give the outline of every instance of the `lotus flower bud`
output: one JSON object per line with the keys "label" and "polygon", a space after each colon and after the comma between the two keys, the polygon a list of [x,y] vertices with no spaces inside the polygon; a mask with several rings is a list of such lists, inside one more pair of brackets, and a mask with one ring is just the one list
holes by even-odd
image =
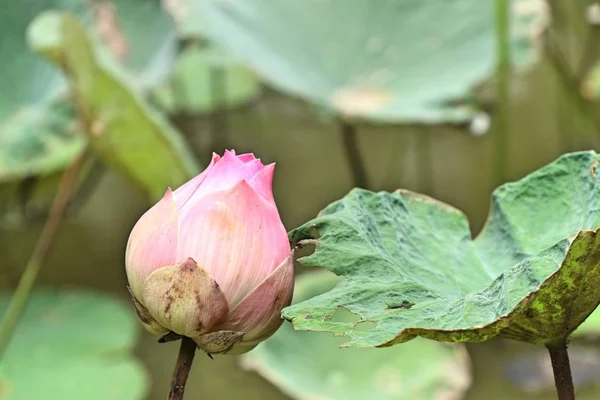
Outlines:
{"label": "lotus flower bud", "polygon": [[206,353],[245,353],[275,332],[282,323],[281,310],[290,303],[293,290],[293,255],[272,194],[272,183],[274,164],[264,165],[251,154],[236,155],[234,151],[226,151],[222,158],[215,154],[206,170],[174,191],[168,190],[162,199],[142,216],[131,232],[126,250],[126,271],[136,311],[143,325],[152,333],[191,337]]}

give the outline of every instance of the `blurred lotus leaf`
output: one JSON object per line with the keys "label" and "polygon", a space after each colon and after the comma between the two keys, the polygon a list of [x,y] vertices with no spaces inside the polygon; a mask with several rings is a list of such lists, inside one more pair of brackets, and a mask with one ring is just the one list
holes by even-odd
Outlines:
{"label": "blurred lotus leaf", "polygon": [[[181,3],[191,3],[202,12],[203,30],[212,40],[230,50],[269,82],[283,90],[328,108],[344,116],[387,122],[413,122],[420,123],[463,122],[472,118],[477,110],[467,104],[474,87],[492,77],[496,67],[494,20],[494,2],[477,0],[389,0],[376,2],[367,0],[313,0],[308,3],[295,0],[268,1],[264,0],[231,1],[213,0],[189,0]],[[516,66],[528,65],[537,58],[537,40],[545,26],[548,14],[544,0],[511,0],[511,40],[513,61]]]}
{"label": "blurred lotus leaf", "polygon": [[117,65],[123,66],[132,76],[136,83],[148,87],[158,83],[166,77],[172,66],[177,56],[177,40],[175,28],[169,15],[163,8],[160,1],[136,0],[94,0],[87,3],[93,16],[93,23],[83,23],[93,29],[88,29],[95,40],[96,51],[108,56]]}
{"label": "blurred lotus leaf", "polygon": [[[0,128],[0,224],[4,227],[22,223],[24,218],[37,215],[50,203],[63,170],[73,156],[80,152],[85,143],[85,139],[81,133],[75,118],[73,108],[66,98],[61,96],[40,107],[26,107],[9,117]],[[85,178],[90,170],[88,161],[80,173],[80,182]]]}
{"label": "blurred lotus leaf", "polygon": [[[563,340],[582,323],[600,302],[600,235],[596,235],[600,222],[600,182],[597,171],[600,155],[590,151],[568,154],[517,182],[505,184],[494,192],[487,224],[477,238],[472,239],[468,221],[462,212],[428,197],[406,191],[376,193],[355,189],[342,199],[330,205],[315,219],[291,232],[291,239],[296,243],[316,243],[316,252],[299,260],[303,265],[324,267],[346,278],[329,292],[285,309],[283,314],[300,330],[326,331],[348,336],[351,340],[343,345],[353,347],[386,346],[408,341],[418,336],[446,342],[481,342],[497,336],[538,344],[547,344]],[[357,324],[331,320],[339,306],[374,324],[370,330],[357,329]]]}
{"label": "blurred lotus leaf", "polygon": [[[18,192],[27,192],[45,204],[53,194],[57,175],[64,169],[71,159],[84,145],[85,139],[81,134],[76,114],[68,96],[65,81],[58,70],[30,50],[26,42],[26,28],[38,13],[52,8],[71,11],[80,17],[93,34],[97,47],[107,62],[126,67],[136,76],[136,80],[148,84],[163,78],[175,55],[176,42],[170,17],[162,10],[159,2],[149,2],[145,0],[88,1],[70,0],[42,0],[22,4],[17,7],[6,7],[0,15],[3,37],[0,47],[0,54],[5,61],[0,79],[0,171],[0,197],[11,199]],[[27,190],[22,190],[12,183],[37,177],[34,190],[27,184]],[[1,208],[0,213],[11,210],[10,206]],[[13,202],[18,203],[25,199],[20,199]]]}
{"label": "blurred lotus leaf", "polygon": [[199,2],[196,0],[162,0],[164,7],[172,17],[175,23],[178,36],[185,39],[205,39],[208,20],[206,20],[205,15],[202,11]]}
{"label": "blurred lotus leaf", "polygon": [[64,167],[83,144],[77,137],[73,125],[73,112],[64,104],[57,104],[53,101],[64,82],[60,75],[49,65],[29,50],[25,41],[25,31],[28,23],[39,12],[52,2],[32,2],[26,7],[6,7],[0,15],[0,20],[4,34],[0,46],[0,53],[5,61],[0,79],[0,159],[0,182],[19,180],[30,176],[49,174]]}
{"label": "blurred lotus leaf", "polygon": [[[110,297],[90,292],[72,291],[36,291],[32,296],[20,323],[0,364],[0,400],[60,399],[65,400],[142,400],[147,392],[147,378],[141,364],[131,357],[131,351],[135,343],[137,328],[137,321],[129,308]],[[9,302],[9,294],[1,294],[0,299],[0,316]]]}
{"label": "blurred lotus leaf", "polygon": [[[184,49],[173,68],[172,75],[165,84],[156,87],[154,94],[161,107],[171,113],[178,112],[184,112],[196,114],[209,113],[221,108],[234,108],[245,104],[259,96],[261,88],[260,83],[252,72],[240,64],[235,62],[227,55],[218,49],[211,46],[192,45]],[[223,87],[218,86],[219,81]]]}
{"label": "blurred lotus leaf", "polygon": [[[309,332],[295,332],[291,324],[284,324],[274,336],[243,357],[242,363],[246,368],[255,370],[293,398],[303,400],[315,399],[330,400],[395,399],[461,399],[469,386],[471,381],[469,360],[465,349],[458,345],[452,346],[419,339],[399,348],[381,350],[367,349],[338,349],[345,340],[328,334]],[[327,271],[317,271],[300,276],[295,287],[294,302],[301,302],[329,290],[341,279]],[[337,319],[341,321],[352,321],[352,315],[340,315]]]}
{"label": "blurred lotus leaf", "polygon": [[76,153],[80,151],[85,141],[83,136],[78,135],[76,122],[72,106],[66,100],[59,100],[42,107],[27,107],[15,113],[7,119],[0,130],[0,149],[2,149],[0,161],[0,182],[16,180],[32,176],[49,174],[62,169]]}
{"label": "blurred lotus leaf", "polygon": [[109,165],[113,166],[155,199],[160,198],[168,186],[176,187],[185,182],[198,171],[198,166],[180,134],[164,119],[147,105],[139,94],[122,79],[119,73],[99,58],[91,44],[83,26],[71,15],[60,12],[45,12],[37,17],[29,27],[28,36],[30,46],[56,64],[69,76],[82,125],[96,153]]}

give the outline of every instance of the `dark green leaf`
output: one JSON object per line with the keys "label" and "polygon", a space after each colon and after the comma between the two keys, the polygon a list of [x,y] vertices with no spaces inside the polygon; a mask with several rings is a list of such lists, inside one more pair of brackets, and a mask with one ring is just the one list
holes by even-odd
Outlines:
{"label": "dark green leaf", "polygon": [[[354,190],[343,199],[330,205],[316,218],[290,233],[294,242],[316,242],[316,253],[300,260],[304,265],[324,267],[346,278],[331,291],[283,311],[298,329],[333,332],[350,338],[347,346],[388,346],[420,336],[440,341],[461,342],[484,341],[496,335],[533,343],[548,343],[564,339],[584,321],[600,302],[600,238],[596,230],[600,224],[600,187],[597,172],[600,156],[594,152],[580,152],[566,155],[518,182],[503,185],[494,192],[489,219],[481,234],[472,241],[468,221],[460,211],[425,196],[405,191],[391,193]],[[371,330],[356,330],[353,324],[331,321],[338,307],[344,307],[365,321],[375,323]]]}

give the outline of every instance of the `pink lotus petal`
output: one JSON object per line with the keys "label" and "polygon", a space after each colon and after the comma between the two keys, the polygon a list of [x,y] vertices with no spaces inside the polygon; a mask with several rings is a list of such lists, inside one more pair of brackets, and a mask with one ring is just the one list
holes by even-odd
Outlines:
{"label": "pink lotus petal", "polygon": [[265,167],[260,160],[257,159],[246,163],[244,164],[246,167],[247,171],[245,175],[246,175],[246,180],[249,181],[258,173]]}
{"label": "pink lotus petal", "polygon": [[[235,155],[234,151],[226,151],[224,155],[211,169],[202,183],[195,192],[192,198],[192,202],[211,192],[229,189],[243,179],[249,180],[254,176],[256,172],[241,161]],[[190,205],[187,202],[186,206]]]}
{"label": "pink lotus petal", "polygon": [[174,196],[176,204],[178,209],[181,209],[185,204],[192,196],[205,179],[208,174],[215,164],[219,161],[221,157],[215,153],[213,153],[211,162],[207,168],[201,173],[187,182],[182,185],[174,191]]}
{"label": "pink lotus petal", "polygon": [[246,154],[242,154],[238,155],[238,159],[243,162],[246,163],[250,161],[256,160],[256,159],[253,153],[244,153]]}
{"label": "pink lotus petal", "polygon": [[228,320],[220,329],[232,330],[245,332],[242,344],[251,345],[256,341],[262,341],[274,333],[279,327],[283,321],[281,317],[281,310],[291,302],[294,283],[294,273],[293,252],[258,286],[237,305],[231,309]]}
{"label": "pink lotus petal", "polygon": [[277,209],[262,198],[246,181],[242,180],[230,190],[208,194],[195,202],[193,207],[186,207],[180,213],[179,249],[176,256],[180,260],[191,256],[201,266],[209,271],[221,287],[231,305],[235,305],[264,280],[290,253],[290,249],[286,231],[280,219]]}
{"label": "pink lotus petal", "polygon": [[256,191],[258,194],[275,207],[276,206],[272,191],[272,184],[275,166],[275,162],[271,164],[267,165],[252,178],[249,183]]}
{"label": "pink lotus petal", "polygon": [[169,188],[163,198],[140,218],[134,227],[129,238],[126,251],[126,271],[131,290],[136,298],[141,301],[142,286],[146,278],[156,269],[175,263],[176,258],[178,235],[178,213],[172,190]]}

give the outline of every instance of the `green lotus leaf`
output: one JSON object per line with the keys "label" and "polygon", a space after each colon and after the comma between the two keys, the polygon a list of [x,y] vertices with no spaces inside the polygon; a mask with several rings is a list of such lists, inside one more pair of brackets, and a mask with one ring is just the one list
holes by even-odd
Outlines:
{"label": "green lotus leaf", "polygon": [[[289,233],[292,240],[301,244],[314,243],[317,247],[313,254],[300,260],[305,266],[322,266],[345,279],[329,292],[285,309],[283,314],[300,330],[328,331],[351,339],[343,345],[356,347],[387,346],[410,340],[417,336],[448,342],[479,342],[498,336],[538,344],[548,344],[563,340],[582,323],[600,302],[600,235],[596,235],[600,222],[600,186],[597,172],[600,156],[594,152],[579,152],[566,155],[517,182],[505,184],[493,193],[490,215],[482,232],[473,240],[465,214],[445,204],[425,196],[407,191],[373,193],[365,190],[354,190],[341,200],[329,205],[317,218]],[[373,325],[370,330],[357,329],[357,322],[351,323],[335,321],[331,318],[340,307],[355,314],[360,322],[368,321]]]}
{"label": "green lotus leaf", "polygon": [[174,20],[176,28],[177,34],[180,38],[189,39],[205,39],[206,35],[207,26],[210,22],[202,11],[199,2],[196,0],[167,0],[163,2],[164,7]]}
{"label": "green lotus leaf", "polygon": [[160,1],[135,0],[105,0],[94,3],[89,2],[90,13],[95,14],[93,23],[87,23],[94,37],[97,52],[101,52],[111,62],[129,72],[132,80],[144,87],[152,86],[163,80],[169,72],[177,56],[177,39],[174,25],[168,13],[164,10]]}
{"label": "green lotus leaf", "polygon": [[46,175],[62,170],[67,163],[81,150],[85,142],[84,138],[80,133],[75,119],[73,107],[67,102],[61,99],[43,107],[25,107],[6,121],[0,129],[0,182],[11,181],[33,176]]}
{"label": "green lotus leaf", "polygon": [[29,27],[28,35],[30,46],[61,68],[69,78],[76,101],[79,106],[79,116],[94,150],[108,164],[120,171],[134,183],[146,191],[155,199],[160,198],[168,186],[175,187],[185,182],[198,171],[198,166],[180,134],[163,118],[146,104],[142,97],[114,70],[97,57],[84,28],[72,15],[60,12],[45,12],[36,18]]}
{"label": "green lotus leaf", "polygon": [[[129,307],[107,296],[89,292],[75,291],[47,291],[34,292],[0,365],[0,400],[60,399],[65,400],[142,400],[147,393],[148,383],[144,369],[131,355],[137,333],[137,322]],[[0,297],[0,316],[8,305],[9,295],[3,293]]]}
{"label": "green lotus leaf", "polygon": [[[0,79],[0,121],[0,182],[18,180],[28,177],[51,174],[64,168],[84,144],[83,138],[78,136],[76,118],[68,99],[64,96],[65,80],[55,68],[30,50],[26,42],[26,28],[38,13],[54,8],[76,13],[95,34],[96,43],[106,57],[112,50],[108,38],[112,33],[113,41],[122,40],[125,52],[123,63],[130,71],[141,75],[146,82],[163,77],[175,48],[175,39],[170,18],[162,10],[159,3],[142,0],[125,0],[98,2],[82,2],[78,0],[43,0],[28,3],[18,7],[6,7],[0,15],[0,24],[3,34],[0,53],[5,61]],[[102,23],[105,35],[98,34]]]}
{"label": "green lotus leaf", "polygon": [[[493,76],[496,66],[494,2],[475,0],[392,0],[381,2],[365,0],[318,0],[308,3],[295,0],[249,0],[241,2],[216,0],[187,0],[202,12],[203,18],[197,23],[212,40],[230,50],[274,86],[346,116],[386,122],[415,122],[419,123],[462,122],[470,119],[477,110],[468,105],[473,89]],[[514,66],[528,65],[538,58],[537,41],[548,19],[545,3],[531,0],[511,0],[511,49]]]}
{"label": "green lotus leaf", "polygon": [[[252,72],[242,65],[236,63],[222,51],[210,46],[196,46],[188,46],[180,55],[167,82],[163,85],[157,87],[154,93],[159,104],[169,112],[185,112],[197,114],[208,113],[224,108],[234,108],[248,103],[257,98],[261,90],[261,83]],[[215,88],[215,74],[221,74],[223,88]]]}
{"label": "green lotus leaf", "polygon": [[[36,15],[49,5],[50,1],[40,1],[17,7],[6,7],[0,15],[0,25],[3,33],[0,45],[0,54],[4,60],[2,72],[0,76],[0,127],[0,182],[16,180],[35,175],[50,174],[65,167],[73,155],[82,147],[82,143],[74,136],[72,113],[63,102],[54,100],[65,82],[58,72],[27,48],[25,33],[28,24]],[[59,6],[68,7],[76,11],[78,7],[73,3],[62,1]]]}
{"label": "green lotus leaf", "polygon": [[[242,364],[245,368],[255,370],[293,398],[301,400],[315,399],[328,400],[354,400],[373,399],[384,400],[421,399],[462,398],[471,381],[469,360],[465,349],[459,345],[454,346],[418,339],[402,347],[382,350],[366,349],[339,349],[338,346],[345,340],[325,333],[295,332],[290,324],[285,323],[274,335],[243,357]],[[317,271],[302,275],[297,280],[295,287],[294,303],[306,300],[331,289],[340,279],[328,271]],[[353,320],[350,315],[337,315],[336,320]]]}

